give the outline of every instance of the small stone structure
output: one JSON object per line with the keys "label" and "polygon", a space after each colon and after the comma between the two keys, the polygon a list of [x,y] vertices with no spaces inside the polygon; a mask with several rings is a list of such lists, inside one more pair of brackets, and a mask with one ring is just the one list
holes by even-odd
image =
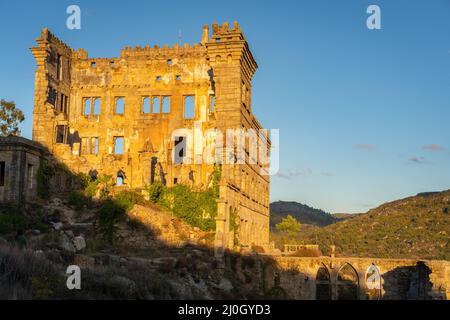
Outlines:
{"label": "small stone structure", "polygon": [[9,202],[19,204],[34,199],[37,195],[37,173],[39,169],[40,159],[45,149],[37,143],[22,137],[12,136],[7,137],[0,137],[0,202]]}

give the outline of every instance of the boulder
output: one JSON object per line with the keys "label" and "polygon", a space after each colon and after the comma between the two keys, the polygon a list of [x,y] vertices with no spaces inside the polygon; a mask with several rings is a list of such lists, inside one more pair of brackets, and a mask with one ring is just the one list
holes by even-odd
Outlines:
{"label": "boulder", "polygon": [[62,200],[58,198],[54,197],[56,198],[51,199],[49,203],[54,206],[62,206],[63,204]]}
{"label": "boulder", "polygon": [[60,248],[66,251],[70,252],[75,253],[76,251],[75,247],[71,239],[64,233],[62,233],[61,237]]}
{"label": "boulder", "polygon": [[74,234],[72,230],[66,230],[65,232],[70,238],[74,238]]}
{"label": "boulder", "polygon": [[80,251],[86,248],[86,243],[85,238],[81,235],[73,238],[73,243],[76,250],[76,251]]}
{"label": "boulder", "polygon": [[59,222],[51,222],[52,225],[55,230],[61,230],[63,227],[63,223]]}

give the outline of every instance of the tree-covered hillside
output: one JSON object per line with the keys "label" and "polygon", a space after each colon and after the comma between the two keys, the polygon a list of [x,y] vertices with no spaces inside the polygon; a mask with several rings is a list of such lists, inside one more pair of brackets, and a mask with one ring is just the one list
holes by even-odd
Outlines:
{"label": "tree-covered hillside", "polygon": [[321,249],[325,253],[329,253],[329,245],[335,244],[337,254],[366,257],[370,256],[383,258],[407,258],[440,259],[450,260],[450,190],[441,192],[423,193],[415,196],[384,204],[361,215],[323,227],[305,227],[300,231],[297,240],[303,243],[319,244]]}

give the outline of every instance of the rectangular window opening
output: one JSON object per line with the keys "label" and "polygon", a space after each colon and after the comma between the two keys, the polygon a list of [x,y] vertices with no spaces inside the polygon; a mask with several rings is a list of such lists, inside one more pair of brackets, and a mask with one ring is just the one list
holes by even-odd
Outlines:
{"label": "rectangular window opening", "polygon": [[99,98],[94,98],[94,103],[93,114],[96,115],[100,115],[101,109],[101,99]]}
{"label": "rectangular window opening", "polygon": [[154,96],[156,97],[152,97],[152,113],[160,113],[160,103],[161,105],[160,97]]}
{"label": "rectangular window opening", "polygon": [[5,186],[5,161],[1,161],[0,164],[0,185],[1,187]]}
{"label": "rectangular window opening", "polygon": [[64,112],[64,111],[65,95],[63,94],[60,95],[59,108],[59,112]]}
{"label": "rectangular window opening", "polygon": [[184,99],[184,118],[187,119],[193,119],[195,115],[195,109],[194,100],[194,96],[185,96]]}
{"label": "rectangular window opening", "polygon": [[86,116],[91,114],[91,98],[84,98],[84,105],[83,114]]}
{"label": "rectangular window opening", "polygon": [[56,141],[54,141],[58,144],[62,144],[65,143],[65,132],[66,126],[62,125],[57,125],[56,128]]}
{"label": "rectangular window opening", "polygon": [[47,102],[54,106],[55,108],[56,104],[57,96],[57,91],[51,87],[48,88],[47,98]]}
{"label": "rectangular window opening", "polygon": [[65,96],[64,105],[64,111],[63,111],[66,115],[68,112],[68,98],[69,97]]}
{"label": "rectangular window opening", "polygon": [[123,115],[124,113],[125,105],[124,98],[122,97],[118,97],[117,99],[116,97],[115,112],[115,113],[119,115]]}
{"label": "rectangular window opening", "polygon": [[99,146],[98,137],[92,137],[90,143],[90,154],[92,154],[97,155],[98,153]]}
{"label": "rectangular window opening", "polygon": [[123,154],[124,152],[124,137],[115,137],[114,140],[114,154],[119,155]]}
{"label": "rectangular window opening", "polygon": [[142,112],[145,114],[149,114],[150,112],[150,101],[149,97],[144,97],[142,101]]}
{"label": "rectangular window opening", "polygon": [[170,96],[164,96],[162,102],[162,113],[170,113]]}
{"label": "rectangular window opening", "polygon": [[56,65],[57,73],[57,80],[62,80],[62,60],[61,55],[58,54],[57,57],[57,67]]}

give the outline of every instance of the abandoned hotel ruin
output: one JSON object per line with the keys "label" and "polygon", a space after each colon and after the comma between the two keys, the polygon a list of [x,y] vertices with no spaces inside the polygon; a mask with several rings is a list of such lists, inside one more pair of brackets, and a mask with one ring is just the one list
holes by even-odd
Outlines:
{"label": "abandoned hotel ruin", "polygon": [[[180,128],[207,130],[217,129],[224,133],[228,129],[262,129],[252,112],[251,95],[251,82],[257,66],[239,25],[224,23],[220,26],[214,22],[211,36],[208,26],[204,26],[201,43],[158,47],[125,47],[117,58],[90,58],[84,49],[74,50],[44,29],[32,50],[36,61],[33,139],[47,148],[54,157],[73,171],[88,173],[93,177],[99,174],[106,174],[115,177],[117,188],[138,188],[159,181],[168,186],[182,183],[197,188],[205,188],[211,183],[214,164],[186,160],[202,156],[203,149],[198,147],[188,135],[172,135]],[[223,163],[216,223],[216,247],[221,248],[233,247],[234,234],[229,231],[230,215],[236,215],[240,218],[239,241],[244,246],[267,246],[269,242],[269,176],[262,173],[262,163],[249,161],[248,149],[251,143],[247,140],[244,164],[235,165]],[[257,135],[258,143],[270,144],[269,135]],[[187,154],[186,150],[193,150],[192,154]]]}

